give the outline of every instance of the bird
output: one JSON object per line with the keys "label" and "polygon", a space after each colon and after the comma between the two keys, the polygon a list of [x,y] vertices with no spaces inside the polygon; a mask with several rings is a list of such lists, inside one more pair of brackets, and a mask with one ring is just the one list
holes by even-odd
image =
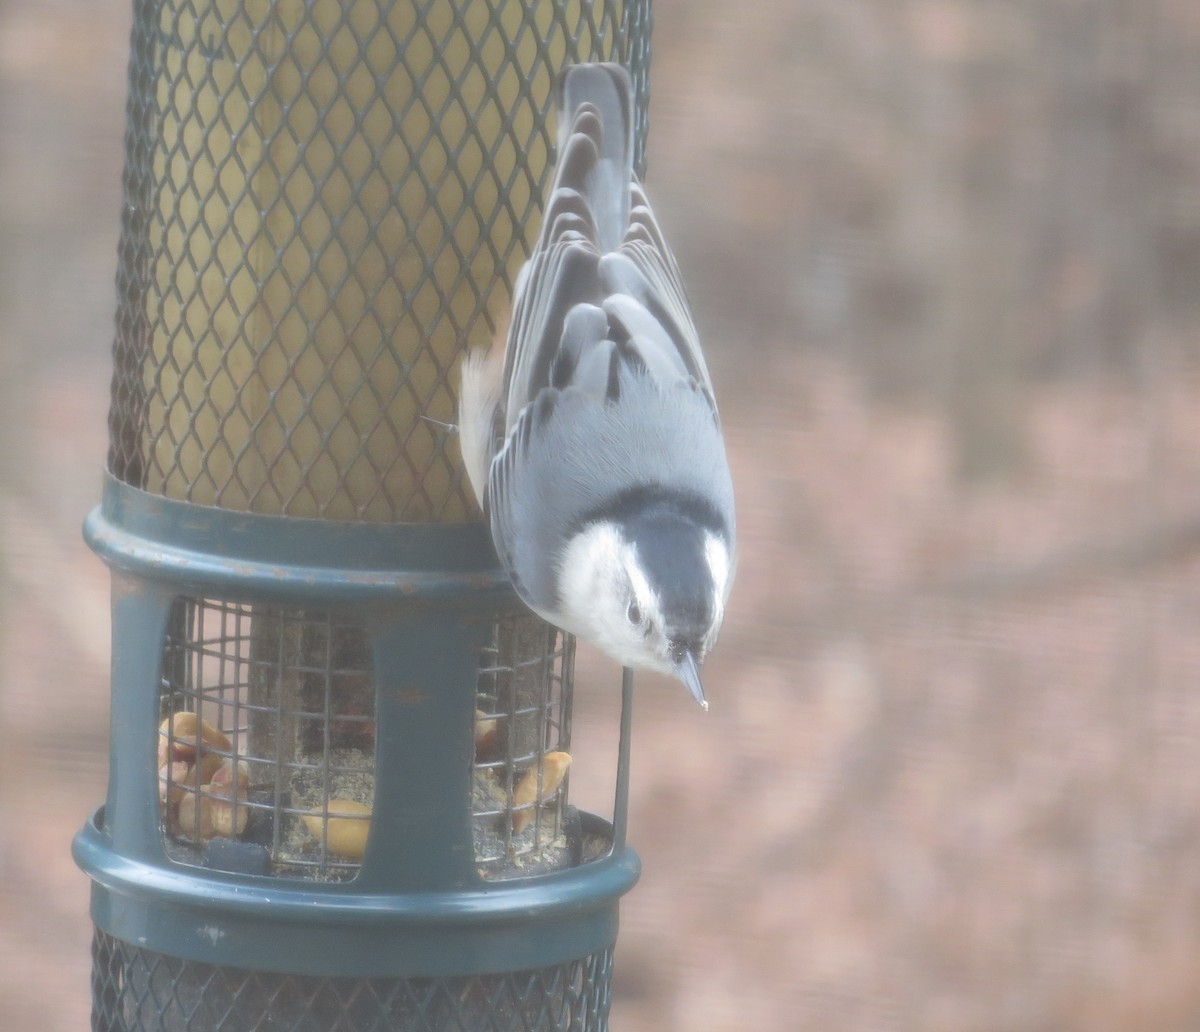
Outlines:
{"label": "bird", "polygon": [[539,616],[632,669],[657,671],[678,678],[704,710],[708,707],[699,671],[721,628],[736,565],[735,496],[713,387],[680,273],[634,169],[634,94],[629,74],[615,62],[571,65],[557,80],[557,160],[538,238],[516,281],[504,347],[468,352],[462,363],[458,428],[466,475],[489,525],[494,548],[520,599]]}

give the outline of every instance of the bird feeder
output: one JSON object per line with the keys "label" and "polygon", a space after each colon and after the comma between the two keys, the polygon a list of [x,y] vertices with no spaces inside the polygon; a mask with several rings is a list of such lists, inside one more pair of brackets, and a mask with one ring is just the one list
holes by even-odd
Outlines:
{"label": "bird feeder", "polygon": [[95,1030],[596,1030],[606,1028],[619,897],[636,882],[639,861],[625,843],[630,685],[625,683],[613,813],[582,813],[570,804],[571,724],[574,642],[523,609],[497,562],[469,495],[453,435],[455,366],[464,349],[489,344],[540,222],[540,203],[553,166],[552,84],[562,67],[578,61],[619,60],[635,80],[640,164],[649,62],[649,0],[134,0],[108,472],[84,535],[111,569],[113,634],[110,777],[106,801],[75,839],[75,858],[92,880]]}

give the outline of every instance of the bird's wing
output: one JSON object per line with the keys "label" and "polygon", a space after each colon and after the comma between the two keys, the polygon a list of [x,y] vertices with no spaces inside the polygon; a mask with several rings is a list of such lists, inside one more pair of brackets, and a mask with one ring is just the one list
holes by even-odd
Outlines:
{"label": "bird's wing", "polygon": [[[566,546],[565,534],[574,533],[591,515],[611,504],[614,496],[636,485],[653,484],[667,491],[706,499],[719,515],[721,536],[733,542],[734,504],[724,445],[707,393],[694,381],[678,379],[666,389],[640,373],[622,368],[618,376],[623,405],[610,404],[600,395],[577,385],[544,388],[519,416],[492,463],[488,490],[493,541],[523,600],[548,619],[557,609],[556,545]],[[699,453],[712,461],[701,465],[692,460]]]}
{"label": "bird's wing", "polygon": [[568,379],[580,356],[606,339],[606,328],[594,319],[575,319],[564,333],[570,311],[578,304],[598,306],[603,298],[598,266],[600,255],[619,246],[628,229],[632,164],[631,88],[626,71],[615,65],[586,65],[570,68],[559,83],[559,151],[554,180],[547,197],[542,228],[531,257],[518,278],[507,342],[504,372],[506,429],[511,429],[523,408],[547,385]]}
{"label": "bird's wing", "polygon": [[[511,430],[524,407],[532,401],[541,389],[550,385],[552,370],[564,347],[564,327],[572,310],[579,304],[593,304],[597,299],[597,251],[587,240],[573,234],[556,240],[548,249],[535,253],[522,272],[509,330],[504,369],[506,430]],[[585,338],[578,331],[570,342],[578,353],[603,338],[606,328],[596,325]]]}
{"label": "bird's wing", "polygon": [[660,229],[640,183],[631,183],[632,203],[629,228],[619,249],[601,258],[599,270],[606,301],[605,306],[616,333],[627,335],[635,341],[647,367],[657,379],[681,375],[692,378],[712,396],[711,382],[677,263]]}
{"label": "bird's wing", "polygon": [[[712,388],[678,267],[633,169],[632,88],[626,72],[617,65],[585,65],[569,69],[560,84],[559,158],[535,252],[519,277],[506,354],[506,425],[510,428],[522,409],[546,386],[562,387],[570,383],[611,396],[611,377],[597,372],[620,363],[645,372],[662,385],[681,378],[695,380],[711,398]],[[578,305],[588,306],[586,318],[568,317]],[[599,309],[605,317],[603,324],[592,309]]]}

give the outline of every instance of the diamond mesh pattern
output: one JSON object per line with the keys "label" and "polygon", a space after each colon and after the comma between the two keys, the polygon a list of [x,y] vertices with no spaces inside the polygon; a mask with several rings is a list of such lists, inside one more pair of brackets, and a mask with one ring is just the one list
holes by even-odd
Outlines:
{"label": "diamond mesh pattern", "polygon": [[502,320],[515,274],[538,227],[542,192],[554,158],[548,105],[555,73],[574,60],[616,59],[630,67],[637,87],[643,140],[649,54],[649,0],[568,0],[556,4],[503,0],[435,0],[423,3],[358,0],[255,4],[231,0],[134,0],[108,467],[122,481],[168,497],[244,511],[353,520],[459,520],[472,515],[456,450],[433,420],[453,420],[455,405],[450,373],[463,347],[486,345]]}
{"label": "diamond mesh pattern", "polygon": [[269,1029],[273,1032],[553,1032],[603,1032],[608,1026],[612,964],[611,949],[553,967],[493,975],[402,979],[362,979],[283,975],[215,966],[183,960],[132,946],[97,929],[93,941],[93,1031],[98,1032],[247,1032],[251,1029]]}

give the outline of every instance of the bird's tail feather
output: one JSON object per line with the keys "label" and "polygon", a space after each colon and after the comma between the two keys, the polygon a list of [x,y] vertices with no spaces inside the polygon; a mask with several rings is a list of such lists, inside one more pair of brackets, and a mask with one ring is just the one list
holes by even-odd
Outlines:
{"label": "bird's tail feather", "polygon": [[547,207],[545,227],[553,228],[557,200],[574,210],[581,198],[590,214],[598,248],[602,254],[617,249],[626,235],[630,217],[630,190],[633,171],[633,102],[631,81],[624,67],[611,63],[574,65],[566,70],[559,82],[559,155],[554,184]]}

